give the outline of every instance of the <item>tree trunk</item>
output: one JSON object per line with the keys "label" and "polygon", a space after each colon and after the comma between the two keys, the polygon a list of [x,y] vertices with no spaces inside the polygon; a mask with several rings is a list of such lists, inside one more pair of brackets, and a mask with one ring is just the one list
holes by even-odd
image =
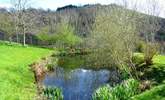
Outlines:
{"label": "tree trunk", "polygon": [[23,46],[27,45],[26,44],[26,36],[24,32],[23,39]]}
{"label": "tree trunk", "polygon": [[26,44],[26,39],[25,28],[23,28],[23,46],[27,45]]}
{"label": "tree trunk", "polygon": [[9,42],[11,45],[12,41],[12,37],[9,37]]}
{"label": "tree trunk", "polygon": [[18,37],[18,33],[16,33],[16,42],[19,43]]}

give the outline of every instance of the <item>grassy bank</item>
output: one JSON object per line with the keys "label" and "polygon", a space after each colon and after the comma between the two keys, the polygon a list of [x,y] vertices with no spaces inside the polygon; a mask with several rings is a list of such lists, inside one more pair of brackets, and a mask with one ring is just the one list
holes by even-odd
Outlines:
{"label": "grassy bank", "polygon": [[[147,78],[148,79],[155,82],[157,84],[149,90],[146,91],[134,97],[133,96],[133,100],[165,100],[165,56],[163,55],[158,55],[156,56],[155,56],[153,60],[154,64],[148,68],[147,69],[144,74],[145,74],[145,75]],[[140,56],[142,56],[141,54]]]}
{"label": "grassy bank", "polygon": [[147,90],[147,91],[143,93],[133,97],[132,100],[165,100],[165,84],[161,85],[155,87],[150,90]]}
{"label": "grassy bank", "polygon": [[27,65],[29,65],[43,57],[46,56],[51,53],[51,50],[39,48],[31,47],[25,47],[14,45],[15,46],[10,46],[2,44],[0,44],[0,99],[3,100],[29,100],[34,99],[34,98],[36,94],[36,87],[34,83],[34,75],[29,66]]}

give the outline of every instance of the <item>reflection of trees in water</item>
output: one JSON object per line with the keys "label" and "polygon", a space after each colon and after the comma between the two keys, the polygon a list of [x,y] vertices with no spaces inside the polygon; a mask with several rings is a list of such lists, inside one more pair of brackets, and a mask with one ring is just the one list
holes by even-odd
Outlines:
{"label": "reflection of trees in water", "polygon": [[[111,74],[117,75],[115,70],[103,70],[105,69],[96,70],[90,69],[87,67],[88,69],[82,69],[82,67],[85,68],[84,63],[84,57],[78,56],[75,57],[60,57],[59,62],[61,59],[63,63],[62,67],[61,65],[57,65],[61,67],[56,67],[54,71],[54,72],[51,73],[47,75],[46,80],[48,83],[45,84],[47,85],[52,84],[50,85],[61,87],[65,96],[64,99],[75,99],[79,100],[79,99],[83,100],[87,100],[91,98],[92,93],[100,86],[112,81],[108,81],[113,79],[116,78],[111,76],[113,75]],[[112,77],[112,79],[110,78]]]}
{"label": "reflection of trees in water", "polygon": [[72,69],[79,68],[84,65],[85,62],[83,57],[81,56],[72,56],[74,57],[70,56],[68,57],[66,56],[64,57],[59,57],[58,60],[59,58],[58,64],[59,66],[64,68],[67,69]]}

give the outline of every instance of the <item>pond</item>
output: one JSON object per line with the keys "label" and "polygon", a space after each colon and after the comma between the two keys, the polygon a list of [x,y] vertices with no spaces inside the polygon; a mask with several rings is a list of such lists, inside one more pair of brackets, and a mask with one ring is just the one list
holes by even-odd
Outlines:
{"label": "pond", "polygon": [[[104,85],[108,83],[115,83],[119,82],[119,77],[118,73],[114,70],[101,69],[99,70],[90,69],[86,69],[83,64],[83,59],[80,58],[82,57],[63,57],[65,58],[60,58],[59,62],[60,62],[58,67],[55,67],[55,69],[53,72],[47,73],[42,82],[45,86],[54,86],[62,89],[64,97],[64,100],[91,100],[93,92],[99,87]],[[60,63],[63,62],[62,64]]]}

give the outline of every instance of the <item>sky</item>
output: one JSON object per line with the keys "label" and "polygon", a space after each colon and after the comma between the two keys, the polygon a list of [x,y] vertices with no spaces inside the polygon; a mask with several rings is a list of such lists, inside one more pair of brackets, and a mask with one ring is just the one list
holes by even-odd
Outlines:
{"label": "sky", "polygon": [[[66,5],[73,4],[71,5],[76,5],[80,6],[86,4],[98,4],[96,3],[105,4],[110,4],[112,3],[121,4],[121,2],[118,2],[123,0],[30,0],[32,1],[31,4],[32,7],[37,8],[50,9],[55,10],[59,7],[62,7]],[[149,7],[154,4],[152,3],[154,2],[149,2],[149,0],[127,0],[129,4],[128,3],[128,8],[132,9],[136,6],[129,6],[132,5],[136,2],[137,6],[136,4],[137,11],[139,11],[145,13],[151,13],[149,9],[148,11],[148,8],[153,9]],[[156,4],[157,8],[156,10],[155,8],[156,15],[160,15],[158,16],[163,17],[165,18],[165,0],[152,0],[157,2],[153,3]],[[12,5],[10,1],[11,0],[0,0],[0,7],[4,7],[8,8],[12,7]]]}

